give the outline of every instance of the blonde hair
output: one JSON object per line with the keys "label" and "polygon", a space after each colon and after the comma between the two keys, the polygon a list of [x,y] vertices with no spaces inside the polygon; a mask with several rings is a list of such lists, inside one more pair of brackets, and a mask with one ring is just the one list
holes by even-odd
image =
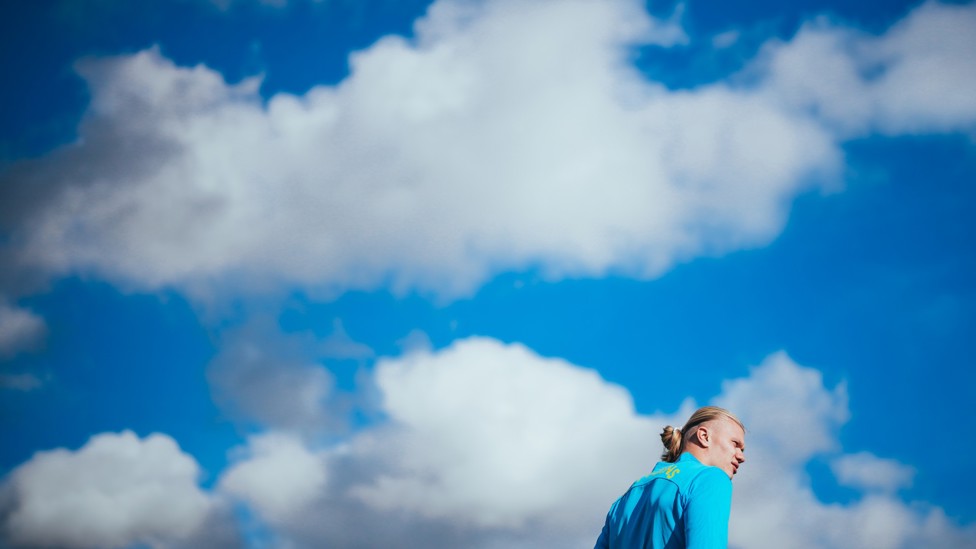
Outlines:
{"label": "blonde hair", "polygon": [[706,406],[696,410],[688,420],[682,429],[676,429],[669,425],[665,427],[660,436],[665,449],[661,457],[662,461],[672,463],[676,461],[684,449],[686,436],[690,434],[694,428],[703,423],[724,417],[733,421],[746,431],[740,420],[727,410],[716,406]]}

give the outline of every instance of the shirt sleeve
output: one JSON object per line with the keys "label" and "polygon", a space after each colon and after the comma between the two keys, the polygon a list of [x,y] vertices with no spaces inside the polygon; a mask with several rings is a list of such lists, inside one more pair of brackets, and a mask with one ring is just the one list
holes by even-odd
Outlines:
{"label": "shirt sleeve", "polygon": [[686,544],[687,549],[726,549],[728,542],[728,526],[731,506],[732,484],[725,472],[717,468],[707,468],[694,479],[688,495],[689,500],[684,513]]}

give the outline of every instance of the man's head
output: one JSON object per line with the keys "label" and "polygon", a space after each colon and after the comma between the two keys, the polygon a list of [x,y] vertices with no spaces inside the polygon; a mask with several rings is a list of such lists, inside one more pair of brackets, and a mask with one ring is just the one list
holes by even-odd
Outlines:
{"label": "man's head", "polygon": [[728,411],[718,407],[708,406],[696,411],[681,430],[676,430],[669,426],[665,428],[662,437],[666,450],[662,458],[666,461],[675,461],[682,452],[689,452],[704,464],[718,467],[727,473],[730,479],[736,474],[738,468],[745,460],[744,452],[745,446],[745,430],[741,422]]}

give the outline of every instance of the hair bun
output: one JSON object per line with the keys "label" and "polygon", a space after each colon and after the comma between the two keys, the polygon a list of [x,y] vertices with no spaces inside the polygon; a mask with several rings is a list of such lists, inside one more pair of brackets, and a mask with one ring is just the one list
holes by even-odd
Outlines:
{"label": "hair bun", "polygon": [[665,450],[662,454],[661,459],[666,462],[675,462],[680,453],[680,449],[682,440],[682,431],[669,425],[664,428],[661,434],[661,439]]}

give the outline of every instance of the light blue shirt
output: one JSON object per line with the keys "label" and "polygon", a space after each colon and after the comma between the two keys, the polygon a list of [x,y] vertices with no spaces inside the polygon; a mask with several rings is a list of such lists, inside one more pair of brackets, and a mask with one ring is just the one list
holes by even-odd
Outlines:
{"label": "light blue shirt", "polygon": [[638,480],[611,506],[603,529],[594,549],[726,549],[728,541],[728,525],[731,505],[732,485],[728,475],[720,468],[704,465],[690,453],[683,453],[675,463],[659,462],[650,474]]}

